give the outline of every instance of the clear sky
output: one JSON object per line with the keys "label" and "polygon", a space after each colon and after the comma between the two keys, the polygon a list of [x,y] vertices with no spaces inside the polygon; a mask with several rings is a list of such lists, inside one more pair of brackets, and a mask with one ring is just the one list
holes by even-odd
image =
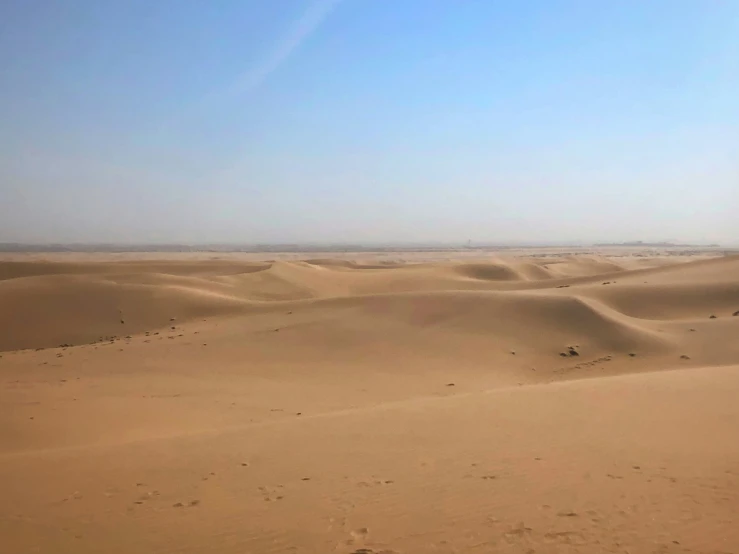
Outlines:
{"label": "clear sky", "polygon": [[739,1],[729,0],[500,0],[3,0],[0,4],[0,242],[403,242],[426,241],[528,242],[654,240],[739,242]]}

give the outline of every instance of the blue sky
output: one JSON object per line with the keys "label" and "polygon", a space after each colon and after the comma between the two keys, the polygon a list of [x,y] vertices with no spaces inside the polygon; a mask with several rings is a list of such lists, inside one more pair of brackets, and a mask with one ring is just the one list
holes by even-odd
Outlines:
{"label": "blue sky", "polygon": [[657,240],[739,243],[739,2],[712,0],[623,0],[618,2],[535,0],[157,0],[5,0],[0,11],[0,242],[461,242],[535,242]]}

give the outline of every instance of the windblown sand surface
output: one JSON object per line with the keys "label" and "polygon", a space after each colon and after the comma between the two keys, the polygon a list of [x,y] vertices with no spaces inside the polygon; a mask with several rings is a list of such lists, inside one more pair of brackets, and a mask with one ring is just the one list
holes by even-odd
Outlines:
{"label": "windblown sand surface", "polygon": [[155,260],[96,261],[95,256],[0,262],[0,553],[415,553],[517,552],[739,553],[739,314],[739,256],[696,259],[590,256],[455,259],[405,263],[403,259]]}

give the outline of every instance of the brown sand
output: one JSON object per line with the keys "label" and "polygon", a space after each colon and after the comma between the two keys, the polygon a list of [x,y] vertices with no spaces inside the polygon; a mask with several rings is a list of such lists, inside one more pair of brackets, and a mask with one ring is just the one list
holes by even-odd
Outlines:
{"label": "brown sand", "polygon": [[103,255],[16,256],[0,265],[0,552],[141,553],[395,553],[530,552],[739,553],[739,316],[739,257],[556,255],[475,257],[405,253],[363,258],[350,255],[267,261],[245,256],[170,256],[166,261],[149,256]]}

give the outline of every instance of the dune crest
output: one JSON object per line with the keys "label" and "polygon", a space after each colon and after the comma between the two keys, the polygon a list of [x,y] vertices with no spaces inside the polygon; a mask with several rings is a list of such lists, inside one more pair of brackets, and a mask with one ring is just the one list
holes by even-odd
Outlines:
{"label": "dune crest", "polygon": [[[128,335],[166,328],[171,318],[187,321],[215,316],[278,312],[287,309],[281,303],[310,300],[318,303],[322,300],[426,292],[445,292],[446,319],[475,320],[481,306],[485,306],[488,320],[524,326],[543,337],[579,320],[581,340],[597,339],[597,326],[591,326],[585,312],[572,315],[572,306],[582,306],[583,299],[589,299],[588,312],[603,320],[625,322],[649,335],[653,321],[689,320],[733,313],[739,305],[739,258],[725,258],[652,268],[611,272],[616,264],[586,257],[555,264],[497,260],[485,263],[399,264],[361,264],[344,260],[312,260],[304,262],[250,263],[198,262],[123,262],[71,264],[0,262],[0,325],[9,330],[0,339],[0,350],[14,350],[96,342],[104,337]],[[433,309],[441,297],[428,296],[415,301],[419,314]],[[550,268],[566,264],[570,279],[556,278]],[[374,300],[385,305],[407,305],[406,298]],[[591,275],[594,267],[609,271],[603,275]],[[701,287],[684,281],[693,274]],[[522,337],[522,328],[510,333]],[[473,298],[465,294],[474,291],[480,296]],[[304,309],[300,302],[293,309]]]}
{"label": "dune crest", "polygon": [[738,549],[739,477],[736,434],[739,415],[739,256],[686,261],[587,254],[419,258],[399,254],[382,258],[359,257],[258,260],[82,260],[0,261],[0,481],[6,500],[0,507],[0,542],[9,552],[156,552],[401,554],[412,552],[729,552]]}

